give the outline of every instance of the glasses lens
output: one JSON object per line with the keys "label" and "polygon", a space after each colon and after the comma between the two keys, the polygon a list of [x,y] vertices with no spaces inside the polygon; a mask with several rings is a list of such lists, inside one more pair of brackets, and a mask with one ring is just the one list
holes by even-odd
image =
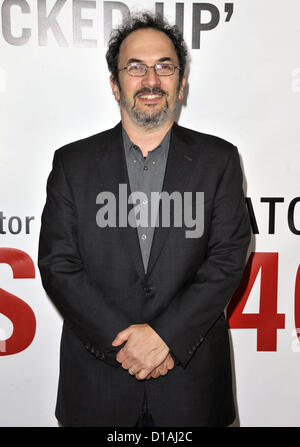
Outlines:
{"label": "glasses lens", "polygon": [[161,76],[165,76],[172,75],[174,72],[174,66],[171,64],[156,64],[156,73]]}
{"label": "glasses lens", "polygon": [[128,74],[132,76],[143,76],[146,72],[146,66],[143,64],[130,64],[132,65],[128,65],[127,68]]}

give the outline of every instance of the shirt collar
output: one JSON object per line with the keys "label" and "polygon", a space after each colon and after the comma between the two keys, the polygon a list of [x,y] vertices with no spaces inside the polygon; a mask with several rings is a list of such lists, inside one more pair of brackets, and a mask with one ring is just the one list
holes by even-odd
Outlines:
{"label": "shirt collar", "polygon": [[[166,157],[168,153],[170,140],[172,126],[158,146],[154,149],[150,151],[148,155],[152,152],[159,150]],[[122,133],[125,151],[127,156],[131,151],[136,150],[137,145],[134,144],[130,139],[128,135],[123,126],[122,127]]]}

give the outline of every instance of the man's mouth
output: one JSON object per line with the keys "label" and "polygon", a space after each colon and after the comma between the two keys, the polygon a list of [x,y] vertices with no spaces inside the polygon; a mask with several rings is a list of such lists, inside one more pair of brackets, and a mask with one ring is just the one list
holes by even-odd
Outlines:
{"label": "man's mouth", "polygon": [[137,94],[138,99],[145,103],[155,104],[155,103],[159,102],[164,95],[164,93],[163,92],[159,92],[151,93],[141,92],[143,93]]}
{"label": "man's mouth", "polygon": [[140,95],[139,98],[141,98],[152,99],[161,97],[163,95]]}

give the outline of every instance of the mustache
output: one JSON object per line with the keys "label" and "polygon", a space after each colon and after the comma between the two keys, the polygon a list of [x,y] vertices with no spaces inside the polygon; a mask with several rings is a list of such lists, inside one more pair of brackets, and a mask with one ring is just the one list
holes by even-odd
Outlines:
{"label": "mustache", "polygon": [[140,90],[135,93],[134,98],[139,95],[142,94],[160,94],[167,95],[167,92],[158,87],[149,88],[151,87],[146,87]]}

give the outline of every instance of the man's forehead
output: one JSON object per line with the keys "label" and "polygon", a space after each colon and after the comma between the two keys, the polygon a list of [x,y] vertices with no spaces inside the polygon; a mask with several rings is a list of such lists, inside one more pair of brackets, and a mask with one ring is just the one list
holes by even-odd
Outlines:
{"label": "man's forehead", "polygon": [[142,61],[150,58],[157,61],[163,58],[168,58],[175,61],[177,60],[176,52],[172,41],[165,33],[149,28],[134,31],[125,38],[121,45],[120,50],[119,57],[123,62],[127,62],[130,59],[136,59]]}

